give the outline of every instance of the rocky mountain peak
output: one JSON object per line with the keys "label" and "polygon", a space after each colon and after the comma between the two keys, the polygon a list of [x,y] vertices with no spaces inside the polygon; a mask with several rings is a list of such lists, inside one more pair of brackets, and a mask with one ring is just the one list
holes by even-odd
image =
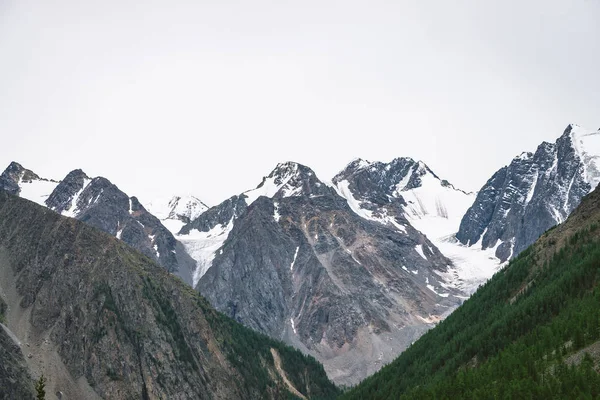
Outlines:
{"label": "rocky mountain peak", "polygon": [[357,158],[348,163],[348,165],[342,170],[345,171],[356,171],[356,170],[369,167],[372,163],[370,161],[362,159],[363,158]]}
{"label": "rocky mountain peak", "polygon": [[4,190],[11,194],[18,195],[32,201],[43,204],[58,182],[50,179],[46,179],[41,177],[32,171],[23,167],[21,164],[13,161],[0,176],[0,190]]}
{"label": "rocky mountain peak", "polygon": [[262,181],[255,189],[244,192],[247,204],[252,204],[258,197],[263,196],[271,198],[277,198],[303,196],[318,196],[330,192],[329,188],[319,180],[313,170],[306,166],[295,162],[286,162],[284,163],[279,163],[268,176],[264,177]]}
{"label": "rocky mountain peak", "polygon": [[197,197],[191,196],[175,196],[168,202],[169,212],[167,218],[180,220],[185,222],[189,222],[195,219],[207,209],[210,208]]}
{"label": "rocky mountain peak", "polygon": [[526,152],[514,158],[510,164],[496,172],[479,192],[473,205],[463,217],[457,237],[463,244],[480,246],[484,249],[493,248],[497,257],[503,261],[515,256],[536,240],[543,232],[566,219],[579,203],[583,197],[597,186],[600,181],[600,132],[591,131],[571,123],[554,143],[542,142],[533,153]]}
{"label": "rocky mountain peak", "polygon": [[575,152],[580,159],[584,169],[583,175],[586,182],[591,186],[590,190],[595,189],[600,181],[600,132],[588,130],[575,124],[570,124],[566,129],[564,135],[568,135]]}
{"label": "rocky mountain peak", "polygon": [[81,193],[91,180],[81,169],[77,169],[68,173],[66,177],[57,185],[55,189],[48,198],[45,203],[51,209],[59,213],[64,213],[70,210],[74,212],[77,205],[77,199],[79,194]]}
{"label": "rocky mountain peak", "polygon": [[385,204],[391,201],[390,199],[401,197],[402,193],[426,186],[432,188],[442,188],[453,189],[466,194],[465,192],[455,188],[449,181],[440,179],[424,162],[415,160],[409,157],[394,158],[390,163],[378,162],[367,163],[360,160],[355,160],[333,178],[333,183],[343,192],[347,186],[356,198],[370,201],[377,204]]}
{"label": "rocky mountain peak", "polygon": [[5,174],[15,176],[19,176],[19,179],[23,181],[30,181],[36,179],[42,179],[36,174],[32,171],[23,167],[22,165],[18,163],[13,161],[9,165],[4,172]]}
{"label": "rocky mountain peak", "polygon": [[63,181],[73,180],[74,181],[82,181],[85,179],[92,179],[81,169],[75,169],[68,173],[66,177],[65,177]]}
{"label": "rocky mountain peak", "polygon": [[27,176],[27,179],[40,179],[37,175],[31,171],[26,169],[20,164],[13,161],[9,165],[5,170],[0,177],[0,188],[10,193],[15,195],[19,194],[20,190],[19,184],[23,178]]}

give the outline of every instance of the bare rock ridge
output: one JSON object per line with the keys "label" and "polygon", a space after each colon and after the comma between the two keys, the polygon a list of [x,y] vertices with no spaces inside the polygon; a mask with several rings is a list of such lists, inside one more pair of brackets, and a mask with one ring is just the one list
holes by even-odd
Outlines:
{"label": "bare rock ridge", "polygon": [[43,205],[60,214],[81,220],[122,240],[165,267],[168,271],[177,275],[190,284],[192,283],[192,274],[196,266],[183,247],[157,217],[148,212],[140,203],[136,197],[130,197],[104,177],[89,178],[81,169],[73,170],[60,182],[40,178],[33,172],[25,169],[16,163],[12,163],[0,178],[0,188]]}
{"label": "bare rock ridge", "polygon": [[553,143],[543,142],[534,153],[523,153],[514,159],[510,164],[497,171],[480,190],[474,203],[463,217],[457,237],[463,244],[495,249],[496,256],[503,261],[515,256],[534,242],[543,232],[566,219],[571,212],[578,206],[582,198],[597,186],[600,179],[600,131],[588,131],[573,124],[567,127],[563,134]]}
{"label": "bare rock ridge", "polygon": [[129,244],[179,276],[207,297],[214,307],[247,326],[298,348],[322,361],[330,377],[340,384],[354,384],[392,359],[421,334],[443,318],[520,251],[549,228],[562,221],[600,181],[600,133],[570,125],[555,143],[542,143],[535,153],[524,153],[496,173],[478,193],[466,193],[440,177],[423,162],[404,157],[385,163],[357,159],[349,164],[328,183],[320,180],[310,168],[293,162],[279,163],[255,188],[234,196],[211,208],[192,196],[177,196],[142,206],[136,197],[129,197],[105,178],[90,178],[81,170],[72,171],[61,183],[45,179],[13,162],[0,177],[0,187],[99,228]]}
{"label": "bare rock ridge", "polygon": [[[47,398],[55,398],[54,394],[60,392],[64,398],[91,399],[103,398],[184,399],[243,399],[288,398],[291,386],[304,397],[332,398],[337,395],[336,389],[327,379],[322,367],[313,359],[302,356],[298,351],[248,329],[217,312],[196,292],[147,257],[106,233],[72,218],[66,218],[44,207],[0,191],[0,292],[7,304],[3,319],[22,345],[7,338],[0,327],[0,359],[9,362],[0,364],[0,382],[16,378],[23,386],[11,387],[17,398],[28,398],[31,390],[26,372],[18,371],[24,362],[19,347],[26,348],[31,355],[24,361],[34,377],[44,374],[48,379]],[[272,351],[280,358],[275,362]]]}
{"label": "bare rock ridge", "polygon": [[226,227],[222,240],[211,256],[210,264],[198,282],[197,289],[218,309],[245,325],[296,346],[323,362],[330,377],[338,383],[353,384],[377,370],[461,301],[460,291],[446,286],[442,276],[451,264],[426,237],[416,230],[400,214],[394,222],[403,229],[364,218],[355,213],[335,189],[319,180],[311,169],[296,163],[284,163],[277,166],[256,188],[234,197],[208,210],[181,230],[180,236],[211,232]]}

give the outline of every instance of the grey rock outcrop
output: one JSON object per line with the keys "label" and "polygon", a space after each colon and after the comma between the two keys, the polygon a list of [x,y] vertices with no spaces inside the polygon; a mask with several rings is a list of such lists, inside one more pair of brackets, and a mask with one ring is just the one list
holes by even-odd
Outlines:
{"label": "grey rock outcrop", "polygon": [[217,226],[230,224],[231,228],[221,246],[215,252],[211,265],[200,279],[196,289],[218,309],[247,326],[293,345],[314,356],[323,363],[330,377],[338,383],[349,384],[355,383],[377,370],[405,348],[445,313],[461,302],[455,290],[445,287],[441,276],[451,264],[428,239],[403,219],[404,231],[358,217],[334,188],[320,181],[311,169],[295,163],[282,163],[255,189],[246,192],[204,212],[198,219],[182,229],[182,235],[193,229],[206,232]]}
{"label": "grey rock outcrop", "polygon": [[64,215],[71,216],[88,224],[115,236],[163,266],[170,272],[179,276],[191,285],[191,274],[195,267],[195,263],[188,255],[170,231],[164,227],[158,218],[149,213],[140,203],[136,197],[129,197],[115,185],[105,178],[99,177],[91,179],[81,170],[74,170],[63,179],[46,201],[46,205],[51,209]]}
{"label": "grey rock outcrop", "polygon": [[474,204],[463,217],[457,237],[463,243],[469,245],[480,245],[483,249],[496,247],[496,256],[504,261],[517,255],[531,244],[544,232],[555,225],[564,221],[579,204],[582,198],[597,186],[600,175],[597,164],[598,156],[595,143],[600,137],[599,132],[587,132],[576,125],[569,125],[555,143],[542,143],[534,153],[524,153],[514,159],[510,165],[502,168],[492,176],[479,192]]}
{"label": "grey rock outcrop", "polygon": [[0,323],[0,399],[4,400],[23,399],[34,399],[34,382],[28,369],[21,348],[13,339],[6,330],[6,328]]}

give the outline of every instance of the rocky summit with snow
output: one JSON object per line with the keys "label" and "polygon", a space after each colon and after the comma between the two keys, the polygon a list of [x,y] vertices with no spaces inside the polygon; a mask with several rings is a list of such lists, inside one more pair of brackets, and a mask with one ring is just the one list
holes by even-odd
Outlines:
{"label": "rocky summit with snow", "polygon": [[155,216],[160,219],[164,226],[176,235],[184,225],[196,219],[205,211],[210,208],[197,197],[190,195],[185,196],[174,196],[168,199],[163,199],[155,200],[146,204],[146,209]]}
{"label": "rocky summit with snow", "polygon": [[563,221],[600,181],[600,133],[571,124],[555,143],[542,143],[534,153],[523,153],[497,172],[476,194],[463,191],[440,177],[423,162],[405,157],[386,162],[352,161],[329,182],[320,180],[311,168],[291,161],[279,164],[255,187],[209,208],[195,196],[176,196],[141,204],[136,197],[129,197],[104,177],[89,178],[82,170],[74,170],[61,181],[46,179],[14,162],[0,176],[0,189],[37,202],[64,216],[75,218],[111,234],[151,258],[198,290],[215,308],[248,327],[292,345],[322,362],[330,378],[339,384],[353,385],[382,367],[453,310],[506,263],[551,227]]}
{"label": "rocky summit with snow", "polygon": [[185,281],[191,284],[195,263],[186,252],[183,246],[159,220],[142,206],[136,197],[130,197],[104,177],[89,178],[81,169],[71,171],[62,181],[44,179],[13,161],[0,177],[0,187],[11,193],[45,206],[62,215],[75,218],[106,232],[121,240],[157,262],[170,272],[179,276]]}
{"label": "rocky summit with snow", "polygon": [[336,188],[356,213],[364,218],[385,224],[402,232],[405,228],[395,222],[399,218],[404,218],[415,228],[426,236],[452,263],[446,278],[446,284],[461,290],[467,295],[471,293],[483,282],[493,275],[500,266],[498,259],[488,252],[469,247],[459,243],[455,237],[461,218],[473,202],[475,195],[456,188],[452,184],[436,175],[425,163],[408,158],[397,158],[389,163],[373,162],[358,159],[352,162],[332,179]]}
{"label": "rocky summit with snow", "polygon": [[44,205],[46,200],[58,184],[58,181],[42,178],[32,171],[25,168],[17,162],[11,162],[7,168],[3,172],[0,176],[0,189],[5,191],[11,194],[20,196],[26,198],[39,204]]}
{"label": "rocky summit with snow", "polygon": [[183,228],[177,237],[186,247],[192,257],[200,257],[197,288],[216,308],[249,327],[284,341],[314,356],[323,363],[330,377],[339,384],[354,384],[380,368],[458,305],[463,299],[462,291],[447,284],[446,278],[452,264],[427,237],[414,228],[402,214],[390,218],[390,223],[364,217],[356,213],[335,188],[321,181],[311,169],[300,164],[288,162],[280,164],[254,189],[245,192],[209,209],[197,219]]}
{"label": "rocky summit with snow", "polygon": [[462,219],[457,236],[461,243],[473,247],[492,250],[501,261],[505,261],[517,255],[531,244],[548,229],[564,221],[579,204],[584,196],[596,187],[600,181],[600,131],[590,131],[572,123],[554,143],[543,142],[534,153],[526,152],[514,158],[510,164],[497,171],[480,190],[474,202]]}

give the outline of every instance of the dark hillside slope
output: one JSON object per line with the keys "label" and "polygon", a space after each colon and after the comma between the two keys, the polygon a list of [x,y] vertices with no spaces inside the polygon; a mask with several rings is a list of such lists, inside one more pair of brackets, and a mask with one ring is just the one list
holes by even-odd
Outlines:
{"label": "dark hillside slope", "polygon": [[25,360],[20,347],[15,342],[4,328],[0,326],[0,399],[4,400],[23,399],[34,399],[34,382],[29,373],[25,364]]}
{"label": "dark hillside slope", "polygon": [[0,293],[6,302],[5,323],[23,344],[23,351],[28,353],[26,361],[34,379],[42,373],[48,377],[47,398],[56,398],[55,393],[62,392],[63,398],[164,399],[256,399],[293,397],[290,392],[310,398],[332,398],[337,394],[335,387],[329,382],[321,365],[291,348],[241,326],[214,310],[198,293],[149,259],[113,237],[74,219],[66,218],[31,202],[0,191]]}
{"label": "dark hillside slope", "polygon": [[426,334],[392,363],[343,396],[344,399],[451,398],[596,398],[600,395],[599,356],[600,334],[600,191],[596,190],[586,197],[566,222],[547,232],[532,246],[523,252],[504,269],[498,273],[448,318]]}

